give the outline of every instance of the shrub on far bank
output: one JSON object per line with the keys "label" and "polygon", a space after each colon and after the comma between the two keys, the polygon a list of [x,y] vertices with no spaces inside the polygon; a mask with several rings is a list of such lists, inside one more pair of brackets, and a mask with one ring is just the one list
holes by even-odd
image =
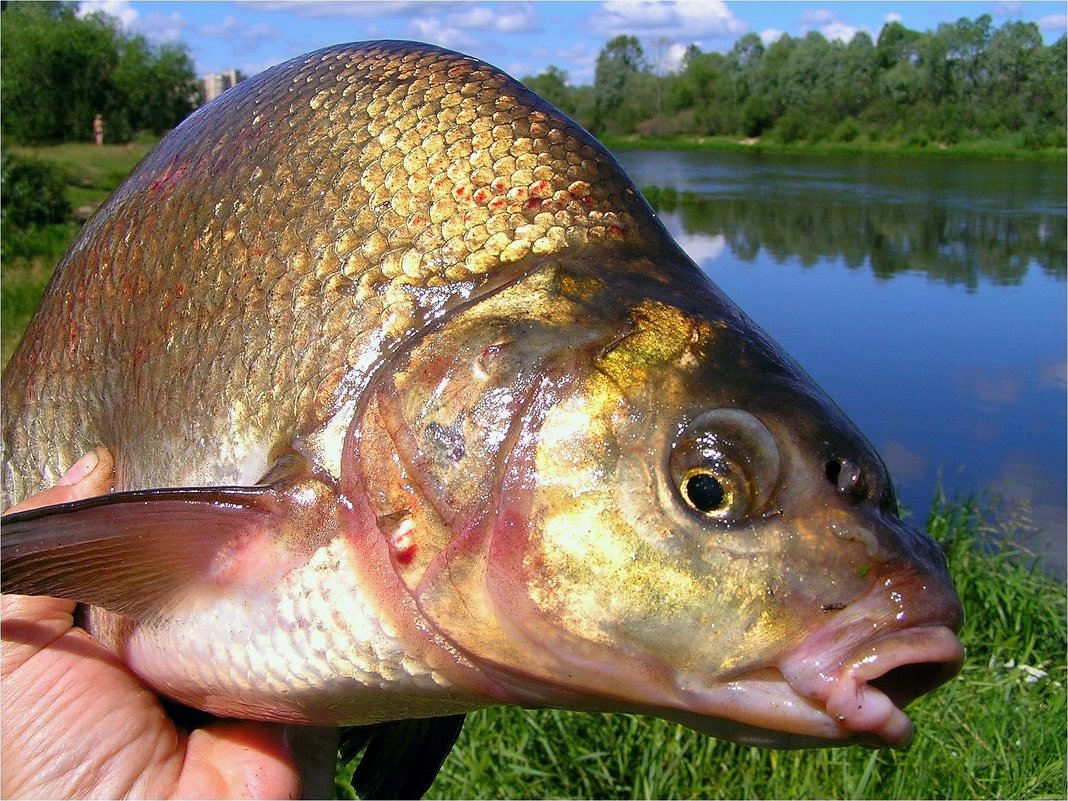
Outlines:
{"label": "shrub on far bank", "polygon": [[30,228],[64,221],[71,212],[70,204],[64,194],[66,180],[62,172],[56,165],[43,161],[15,156],[7,153],[0,160],[0,219],[5,237],[15,234]]}

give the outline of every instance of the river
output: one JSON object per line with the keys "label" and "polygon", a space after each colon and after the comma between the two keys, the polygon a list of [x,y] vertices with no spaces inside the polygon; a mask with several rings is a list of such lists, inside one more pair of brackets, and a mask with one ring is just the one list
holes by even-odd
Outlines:
{"label": "river", "polygon": [[1066,482],[1066,358],[1066,186],[1064,165],[873,157],[848,158],[634,151],[616,154],[637,185],[675,188],[686,200],[663,197],[657,204],[666,226],[706,273],[817,380],[875,444],[889,466],[900,500],[915,519],[924,520],[939,487],[951,499],[982,492],[997,502],[998,514],[1021,525],[1017,540],[1059,575],[1065,574]]}

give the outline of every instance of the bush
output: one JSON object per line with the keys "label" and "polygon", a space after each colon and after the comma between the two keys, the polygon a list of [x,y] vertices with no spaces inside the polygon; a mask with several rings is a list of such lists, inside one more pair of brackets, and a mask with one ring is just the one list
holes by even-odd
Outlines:
{"label": "bush", "polygon": [[796,109],[789,109],[777,122],[774,131],[775,137],[783,144],[791,144],[805,139],[808,134],[809,121],[803,113]]}
{"label": "bush", "polygon": [[70,204],[64,195],[65,185],[64,176],[58,167],[46,162],[4,154],[0,163],[0,216],[5,234],[21,231],[30,228],[64,221],[71,211]]}
{"label": "bush", "polygon": [[766,101],[761,97],[752,96],[745,102],[742,113],[742,125],[746,136],[753,137],[762,135],[766,129],[772,125],[773,115]]}
{"label": "bush", "polygon": [[1052,126],[1038,124],[1027,128],[1023,131],[1022,140],[1023,147],[1030,150],[1036,150],[1046,148],[1063,148],[1065,144],[1065,131]]}
{"label": "bush", "polygon": [[848,117],[840,122],[836,127],[832,136],[833,140],[837,142],[851,142],[857,138],[860,132],[859,126],[856,120],[852,117]]}

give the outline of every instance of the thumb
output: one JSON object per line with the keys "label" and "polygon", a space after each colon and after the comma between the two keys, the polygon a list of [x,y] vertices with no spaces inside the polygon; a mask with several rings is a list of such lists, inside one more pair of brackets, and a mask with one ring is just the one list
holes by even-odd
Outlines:
{"label": "thumb", "polygon": [[106,494],[111,491],[113,483],[114,461],[109,449],[98,447],[84,455],[60,478],[56,485],[29,497],[7,509],[5,513],[24,511],[39,507],[69,502]]}

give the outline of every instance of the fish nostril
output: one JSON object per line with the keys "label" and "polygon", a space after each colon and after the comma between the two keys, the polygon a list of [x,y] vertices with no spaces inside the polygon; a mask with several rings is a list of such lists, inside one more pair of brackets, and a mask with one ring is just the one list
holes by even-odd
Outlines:
{"label": "fish nostril", "polygon": [[859,466],[847,459],[837,457],[828,461],[825,466],[825,474],[830,483],[834,486],[837,492],[847,497],[854,502],[859,502],[865,499],[868,493],[867,483]]}
{"label": "fish nostril", "polygon": [[831,459],[826,463],[825,470],[825,474],[828,479],[833,485],[837,485],[842,466],[839,460],[835,459]]}

